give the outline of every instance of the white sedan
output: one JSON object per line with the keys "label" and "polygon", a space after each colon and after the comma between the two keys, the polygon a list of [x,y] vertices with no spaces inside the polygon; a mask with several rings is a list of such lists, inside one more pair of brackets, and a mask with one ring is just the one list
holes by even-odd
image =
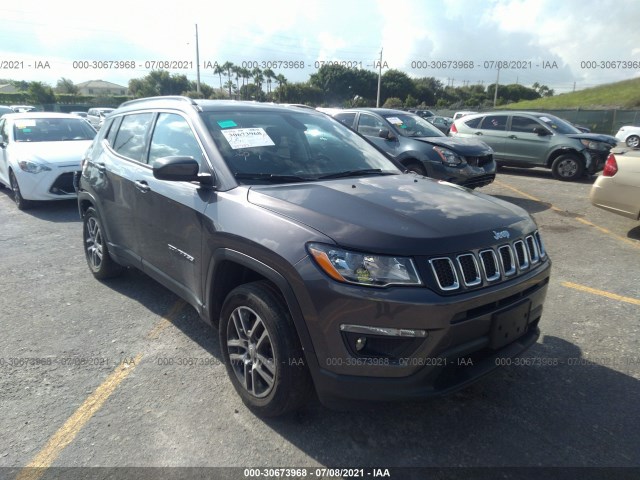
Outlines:
{"label": "white sedan", "polygon": [[13,192],[13,198],[18,208],[22,210],[32,205],[32,201],[41,200],[62,200],[76,197],[73,181],[74,173],[80,170],[81,161],[96,134],[96,130],[82,118],[68,114],[41,112],[6,114],[0,118],[0,186],[10,186]]}
{"label": "white sedan", "polygon": [[602,173],[592,187],[590,194],[590,201],[595,206],[635,220],[640,220],[640,152],[631,150],[621,150],[610,153]]}
{"label": "white sedan", "polygon": [[640,126],[622,126],[619,130],[615,136],[618,141],[626,143],[627,146],[631,148],[636,148],[640,147]]}

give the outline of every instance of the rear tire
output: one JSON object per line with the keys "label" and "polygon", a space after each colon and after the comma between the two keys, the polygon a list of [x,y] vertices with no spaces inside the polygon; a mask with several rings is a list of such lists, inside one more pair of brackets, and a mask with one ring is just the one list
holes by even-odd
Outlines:
{"label": "rear tire", "polygon": [[103,228],[101,222],[95,209],[91,207],[86,210],[83,219],[83,245],[85,254],[89,268],[95,278],[101,280],[118,276],[122,273],[123,267],[116,263],[112,258],[109,252]]}
{"label": "rear tire", "polygon": [[579,158],[574,154],[565,154],[567,155],[562,155],[555,159],[552,165],[552,173],[555,178],[562,181],[575,181],[582,177],[584,170],[584,165],[583,160]]}
{"label": "rear tire", "polygon": [[630,135],[626,140],[626,145],[631,148],[638,148],[640,145],[640,137],[637,135]]}
{"label": "rear tire", "polygon": [[234,387],[246,406],[259,416],[266,417],[278,416],[302,407],[307,401],[312,391],[312,381],[304,360],[303,351],[289,312],[278,292],[267,281],[258,281],[237,287],[229,293],[222,307],[219,332],[221,348],[228,375]]}

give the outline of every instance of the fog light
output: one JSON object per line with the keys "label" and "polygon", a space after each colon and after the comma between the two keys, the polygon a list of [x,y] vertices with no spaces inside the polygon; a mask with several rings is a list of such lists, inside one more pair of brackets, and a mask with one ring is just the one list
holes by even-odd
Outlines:
{"label": "fog light", "polygon": [[357,352],[361,351],[366,345],[366,338],[364,337],[359,337],[356,341],[355,346]]}

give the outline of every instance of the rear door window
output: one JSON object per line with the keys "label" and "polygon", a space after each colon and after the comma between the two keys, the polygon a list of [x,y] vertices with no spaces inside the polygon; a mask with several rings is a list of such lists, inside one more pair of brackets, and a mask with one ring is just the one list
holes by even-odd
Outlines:
{"label": "rear door window", "polygon": [[115,118],[107,125],[102,128],[108,128],[108,132],[106,136],[106,139],[109,145],[113,146],[117,132],[123,117],[121,116]]}
{"label": "rear door window", "polygon": [[463,122],[466,125],[470,128],[479,128],[479,125],[483,117],[477,117],[475,118],[470,118],[470,119]]}
{"label": "rear door window", "polygon": [[363,135],[364,135],[377,137],[381,129],[388,129],[387,125],[382,121],[370,114],[362,113],[359,118],[357,131]]}
{"label": "rear door window", "polygon": [[339,113],[335,115],[334,114],[334,118],[338,120],[344,124],[352,128],[353,128],[355,120],[356,115],[357,114],[353,112],[349,112],[347,113]]}
{"label": "rear door window", "polygon": [[139,162],[146,163],[146,140],[148,135],[149,127],[153,118],[154,113],[138,113],[124,116],[113,145],[113,149],[119,154],[125,157]]}
{"label": "rear door window", "polygon": [[481,126],[482,129],[489,130],[506,131],[506,125],[507,115],[487,115],[483,120]]}

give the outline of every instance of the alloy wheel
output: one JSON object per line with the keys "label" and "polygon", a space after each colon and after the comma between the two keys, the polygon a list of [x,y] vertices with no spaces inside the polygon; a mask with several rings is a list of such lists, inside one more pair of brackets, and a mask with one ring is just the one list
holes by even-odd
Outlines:
{"label": "alloy wheel", "polygon": [[89,217],[86,223],[86,230],[87,236],[85,242],[86,244],[87,258],[93,270],[95,271],[99,270],[102,264],[103,256],[103,239],[99,223],[94,217]]}
{"label": "alloy wheel", "polygon": [[230,363],[235,374],[240,383],[248,393],[257,398],[264,398],[271,392],[274,386],[277,373],[272,341],[263,321],[255,311],[247,307],[242,306],[233,310],[227,329],[227,347]]}

